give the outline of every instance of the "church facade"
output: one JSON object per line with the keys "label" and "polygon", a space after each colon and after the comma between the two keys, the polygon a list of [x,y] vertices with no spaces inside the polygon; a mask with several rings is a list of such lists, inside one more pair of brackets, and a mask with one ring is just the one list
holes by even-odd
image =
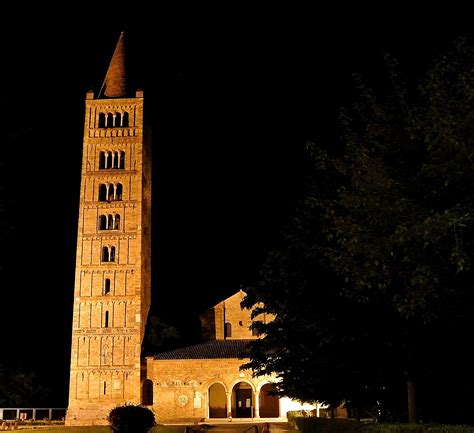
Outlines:
{"label": "church facade", "polygon": [[286,419],[286,411],[303,408],[300,404],[271,396],[276,377],[253,377],[251,371],[239,369],[248,359],[246,344],[259,336],[252,335],[250,311],[241,309],[242,290],[200,315],[204,342],[142,359],[141,350],[151,298],[151,134],[146,125],[143,90],[130,90],[127,76],[125,36],[121,33],[101,89],[97,96],[90,90],[86,97],[75,278],[69,396],[66,425],[94,425],[107,424],[107,416],[112,408],[127,403],[144,405],[153,409],[158,422],[189,422],[236,419]]}
{"label": "church facade", "polygon": [[[263,376],[253,377],[251,370],[242,370],[241,366],[249,361],[248,354],[248,343],[257,338],[250,328],[252,321],[250,311],[241,308],[240,304],[245,294],[242,290],[220,302],[200,316],[203,339],[202,343],[158,354],[146,358],[146,366],[147,378],[144,384],[143,404],[152,408],[159,422],[185,421],[194,422],[216,422],[224,420],[285,421],[288,410],[315,409],[314,405],[304,405],[286,398],[279,398],[272,395],[277,378],[273,376]],[[257,317],[264,322],[272,317]]]}

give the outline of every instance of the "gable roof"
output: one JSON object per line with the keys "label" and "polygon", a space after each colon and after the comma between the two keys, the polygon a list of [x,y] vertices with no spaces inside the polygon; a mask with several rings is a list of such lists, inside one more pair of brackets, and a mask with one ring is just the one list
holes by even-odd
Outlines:
{"label": "gable roof", "polygon": [[247,345],[254,340],[248,339],[241,340],[213,340],[165,352],[159,353],[153,356],[154,359],[159,360],[193,359],[216,359],[223,358],[227,359],[231,358],[240,359],[248,358],[248,349]]}

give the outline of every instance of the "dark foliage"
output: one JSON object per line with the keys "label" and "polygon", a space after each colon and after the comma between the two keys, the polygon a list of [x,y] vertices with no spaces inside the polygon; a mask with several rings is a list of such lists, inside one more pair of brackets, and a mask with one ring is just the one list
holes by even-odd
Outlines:
{"label": "dark foliage", "polygon": [[123,406],[117,406],[110,411],[108,418],[112,431],[116,433],[145,433],[156,424],[154,414],[150,409],[137,405],[125,405]]}
{"label": "dark foliage", "polygon": [[284,233],[283,245],[269,254],[261,272],[261,280],[253,287],[249,287],[243,305],[249,307],[256,305],[255,315],[262,313],[277,315],[273,323],[256,325],[265,337],[253,345],[249,366],[258,374],[277,373],[283,380],[277,385],[281,394],[309,401],[321,401],[336,405],[344,400],[353,413],[369,412],[393,420],[407,420],[407,385],[415,382],[419,417],[423,421],[472,422],[474,400],[467,390],[474,385],[470,366],[474,360],[465,343],[474,324],[471,262],[474,258],[474,134],[474,50],[465,40],[457,40],[448,54],[435,59],[424,80],[411,94],[401,79],[397,63],[387,56],[387,68],[391,90],[378,95],[360,77],[356,77],[359,98],[355,103],[342,109],[340,115],[340,140],[333,145],[307,144],[313,162],[305,197]]}

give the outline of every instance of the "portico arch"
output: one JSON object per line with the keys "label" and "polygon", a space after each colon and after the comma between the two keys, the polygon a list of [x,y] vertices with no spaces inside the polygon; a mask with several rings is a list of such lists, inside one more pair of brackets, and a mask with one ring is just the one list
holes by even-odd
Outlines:
{"label": "portico arch", "polygon": [[208,390],[209,418],[227,418],[227,400],[226,389],[222,384],[217,382],[211,385]]}
{"label": "portico arch", "polygon": [[260,388],[259,397],[259,414],[261,418],[278,418],[280,415],[280,402],[278,396],[272,394],[276,389],[275,385],[270,383],[266,383]]}
{"label": "portico arch", "polygon": [[233,418],[254,418],[254,402],[255,400],[253,387],[249,383],[242,381],[235,384],[232,389],[231,403],[232,407],[231,413]]}

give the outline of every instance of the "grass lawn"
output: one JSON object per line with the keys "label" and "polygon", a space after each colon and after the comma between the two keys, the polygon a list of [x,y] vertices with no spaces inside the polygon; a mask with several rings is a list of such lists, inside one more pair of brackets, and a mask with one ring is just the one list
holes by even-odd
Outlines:
{"label": "grass lawn", "polygon": [[[46,433],[111,433],[111,429],[107,426],[77,427],[65,427],[63,426],[49,427],[38,426],[34,428],[30,427],[26,428],[22,427],[17,431],[25,432]],[[185,429],[185,426],[157,426],[150,430],[150,433],[183,433]]]}

